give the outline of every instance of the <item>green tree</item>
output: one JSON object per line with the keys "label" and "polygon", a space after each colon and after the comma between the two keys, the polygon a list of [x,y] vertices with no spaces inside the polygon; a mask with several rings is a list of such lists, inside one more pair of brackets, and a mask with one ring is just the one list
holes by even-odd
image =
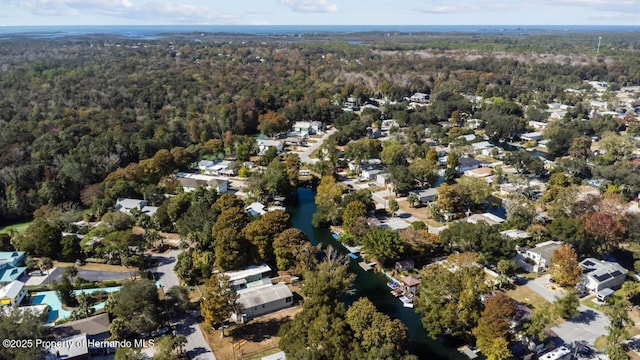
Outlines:
{"label": "green tree", "polygon": [[414,301],[414,305],[429,336],[433,338],[443,335],[462,336],[468,336],[477,324],[482,308],[481,296],[488,291],[483,270],[478,264],[479,256],[471,253],[449,255],[445,263],[426,267],[421,273],[422,280],[419,286],[419,295]]}
{"label": "green tree", "polygon": [[543,330],[552,324],[555,319],[555,315],[551,304],[552,303],[544,302],[536,308],[533,312],[531,316],[525,323],[523,327],[526,334],[533,337],[539,341],[543,340],[547,337],[547,333]]}
{"label": "green tree", "polygon": [[436,182],[438,178],[438,173],[439,167],[437,161],[431,161],[427,159],[420,159],[422,158],[412,161],[408,168],[409,171],[414,178],[419,188],[428,188],[433,186]]}
{"label": "green tree", "polygon": [[162,322],[162,309],[156,286],[153,280],[141,279],[136,281],[126,280],[123,282],[119,292],[114,295],[113,305],[111,309],[113,316],[122,320],[122,329],[126,332],[139,333],[147,333],[156,329]]}
{"label": "green tree", "polygon": [[580,314],[580,312],[578,309],[580,302],[578,297],[574,291],[568,291],[566,295],[560,298],[557,298],[554,304],[554,312],[560,317],[564,319],[570,319]]}
{"label": "green tree", "polygon": [[337,221],[339,214],[341,200],[342,190],[340,186],[338,186],[333,176],[327,175],[328,176],[323,176],[318,186],[315,198],[315,202],[318,207],[316,214],[314,214],[313,224],[316,228],[322,223],[329,221]]}
{"label": "green tree", "polygon": [[464,176],[458,179],[457,183],[461,188],[464,194],[469,206],[476,207],[484,203],[488,198],[491,194],[491,187],[484,179]]}
{"label": "green tree", "polygon": [[395,199],[391,199],[388,203],[389,209],[390,210],[393,217],[395,217],[396,214],[399,209],[399,205],[397,201]]}
{"label": "green tree", "polygon": [[185,287],[175,285],[177,286],[173,286],[166,291],[164,300],[166,307],[177,315],[181,315],[186,313],[190,309],[190,305],[189,290]]}
{"label": "green tree", "polygon": [[311,245],[303,231],[296,228],[290,228],[283,231],[274,238],[273,245],[274,252],[276,259],[276,263],[279,270],[288,270],[293,269],[293,273],[300,274],[315,267],[316,259],[316,249]]}
{"label": "green tree", "polygon": [[36,221],[31,225],[29,226],[18,242],[18,246],[19,250],[27,252],[31,255],[40,256],[44,256],[52,258],[58,258],[61,250],[61,245],[60,243],[62,238],[61,231],[58,227],[44,221]]}
{"label": "green tree", "polygon": [[625,299],[614,299],[610,306],[606,307],[604,311],[610,321],[609,325],[606,327],[608,331],[606,353],[614,360],[628,359],[626,353],[621,346],[621,342],[628,337],[628,328],[634,326],[634,322],[629,316],[630,303]]}
{"label": "green tree", "polygon": [[358,219],[366,216],[367,212],[366,205],[360,201],[356,200],[347,204],[345,208],[342,216],[343,224],[343,229],[347,232],[351,232],[353,228],[357,223]]}
{"label": "green tree", "polygon": [[398,233],[391,229],[374,229],[365,235],[362,239],[362,244],[366,250],[366,252],[376,258],[382,263],[395,259],[401,255],[404,251],[404,244],[400,239]]}
{"label": "green tree", "polygon": [[387,316],[377,311],[372,302],[366,298],[362,298],[357,301],[347,310],[345,318],[347,323],[351,329],[356,343],[356,348],[353,354],[360,353],[356,358],[367,359],[400,359],[405,355],[404,346],[407,339],[406,327],[398,319],[392,320]]}
{"label": "green tree", "polygon": [[[237,300],[238,296],[233,287],[225,276],[219,273],[214,273],[204,284],[203,300],[200,304],[201,311],[205,321],[208,326],[213,326],[221,323],[228,319],[234,311],[238,310]],[[224,329],[221,328],[221,334],[224,335]]]}
{"label": "green tree", "polygon": [[147,359],[147,354],[142,353],[141,349],[137,348],[123,347],[119,347],[116,351],[115,356],[115,360],[143,360]]}
{"label": "green tree", "polygon": [[221,271],[226,271],[239,268],[247,264],[247,250],[246,241],[242,236],[240,232],[232,227],[227,227],[220,230],[215,234],[214,247],[216,265]]}
{"label": "green tree", "polygon": [[419,198],[418,197],[415,193],[412,193],[407,196],[407,200],[409,204],[412,208],[419,202]]}
{"label": "green tree", "polygon": [[[11,340],[30,341],[35,344],[36,339],[44,339],[48,334],[48,329],[43,318],[30,311],[23,311],[22,309],[9,307],[4,315],[0,317],[0,336],[3,340],[7,339]],[[41,359],[45,357],[46,353],[43,347],[35,346],[4,346],[0,347],[0,358],[8,360],[26,360]]]}

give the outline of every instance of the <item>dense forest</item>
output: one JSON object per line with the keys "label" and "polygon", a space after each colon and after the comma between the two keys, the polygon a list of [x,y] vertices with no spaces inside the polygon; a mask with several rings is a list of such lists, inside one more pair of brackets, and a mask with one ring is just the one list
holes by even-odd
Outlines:
{"label": "dense forest", "polygon": [[[34,40],[5,40],[0,43],[0,152],[0,225],[30,217],[41,205],[84,202],[81,194],[90,192],[115,170],[143,160],[161,157],[160,150],[171,150],[174,161],[146,163],[143,172],[154,166],[183,167],[208,151],[204,144],[212,139],[219,139],[224,156],[246,156],[240,145],[246,142],[243,136],[271,132],[298,120],[318,120],[330,123],[338,118],[342,102],[351,95],[363,102],[374,96],[401,101],[415,92],[431,93],[435,102],[425,110],[408,111],[405,107],[389,108],[387,116],[404,117],[413,124],[428,125],[450,117],[455,110],[464,111],[465,105],[459,94],[504,98],[532,108],[551,101],[576,104],[565,88],[585,89],[585,80],[606,80],[612,89],[637,83],[640,79],[640,41],[632,34],[609,34],[598,58],[593,47],[594,34],[455,35],[415,35],[351,34],[349,40],[361,38],[363,42],[356,44],[340,41],[282,41],[278,39],[243,36],[204,36],[195,40],[185,36],[146,41],[93,37],[80,39]],[[141,188],[124,189],[112,195],[143,196]],[[91,205],[92,196],[85,197],[84,205]]]}

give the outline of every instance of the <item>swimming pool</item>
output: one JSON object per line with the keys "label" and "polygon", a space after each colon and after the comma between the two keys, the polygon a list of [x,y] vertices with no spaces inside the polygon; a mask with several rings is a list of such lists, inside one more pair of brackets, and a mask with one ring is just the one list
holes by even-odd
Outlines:
{"label": "swimming pool", "polygon": [[[71,316],[71,311],[63,309],[62,304],[55,291],[44,291],[44,292],[31,293],[31,305],[37,305],[44,304],[49,305],[50,309],[48,317],[48,322],[54,322]],[[74,291],[74,296],[81,293],[92,294],[98,292],[103,292],[110,293],[120,290],[120,285],[115,287],[101,288],[96,288],[77,290]],[[93,309],[98,310],[103,309],[106,303],[102,302],[93,306]]]}

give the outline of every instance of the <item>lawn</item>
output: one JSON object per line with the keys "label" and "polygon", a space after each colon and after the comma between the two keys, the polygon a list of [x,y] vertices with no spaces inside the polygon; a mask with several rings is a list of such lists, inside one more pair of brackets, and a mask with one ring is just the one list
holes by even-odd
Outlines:
{"label": "lawn", "polygon": [[511,297],[517,301],[531,305],[536,308],[537,308],[543,304],[548,302],[546,299],[530,288],[526,286],[518,286],[516,289],[507,291],[507,295]]}
{"label": "lawn", "polygon": [[14,224],[2,227],[0,227],[0,233],[6,233],[10,231],[10,230],[14,230],[18,232],[20,234],[24,233],[29,226],[33,223],[33,221],[29,221],[29,222]]}

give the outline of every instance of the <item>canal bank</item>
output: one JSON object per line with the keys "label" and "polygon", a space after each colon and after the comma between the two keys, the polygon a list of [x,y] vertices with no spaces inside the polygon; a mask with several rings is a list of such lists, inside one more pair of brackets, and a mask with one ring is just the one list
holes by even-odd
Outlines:
{"label": "canal bank", "polygon": [[[404,307],[399,299],[393,296],[386,284],[388,280],[383,274],[364,271],[358,264],[358,260],[350,260],[350,271],[357,275],[354,285],[355,295],[345,296],[343,300],[347,306],[361,297],[366,297],[372,301],[380,311],[395,319],[399,319],[404,323],[408,330],[411,351],[422,359],[465,359],[455,348],[446,347],[442,342],[431,340],[427,335],[418,316],[413,309]],[[305,232],[314,246],[320,242],[324,247],[330,245],[344,255],[348,252],[332,236],[328,229],[316,229],[311,224],[311,220],[316,210],[316,206],[314,201],[315,191],[308,188],[298,188],[298,203],[287,208],[292,217],[293,226]]]}

